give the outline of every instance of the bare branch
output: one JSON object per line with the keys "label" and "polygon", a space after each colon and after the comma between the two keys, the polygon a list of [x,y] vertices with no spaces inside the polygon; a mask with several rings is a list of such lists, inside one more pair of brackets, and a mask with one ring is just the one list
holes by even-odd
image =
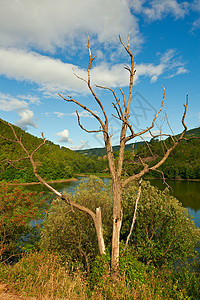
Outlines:
{"label": "bare branch", "polygon": [[162,175],[163,184],[165,184],[169,190],[170,188],[173,193],[173,190],[171,186],[166,182],[165,176],[163,171],[159,170],[154,170],[157,172],[161,173]]}
{"label": "bare branch", "polygon": [[144,169],[137,174],[134,175],[124,180],[123,180],[122,184],[122,188],[126,186],[128,183],[141,177],[145,174],[152,170],[155,170],[161,166],[166,160],[170,154],[176,147],[180,142],[182,140],[183,140],[184,135],[187,130],[187,127],[185,123],[185,117],[187,112],[188,102],[188,93],[187,96],[186,105],[184,105],[185,109],[184,108],[184,113],[182,119],[182,124],[184,128],[184,129],[181,134],[177,141],[175,142],[171,148],[169,148],[163,156],[161,160],[155,165],[149,168],[148,166],[145,166]]}
{"label": "bare branch", "polygon": [[82,126],[82,124],[80,122],[80,117],[78,113],[78,111],[76,111],[77,116],[78,120],[78,124],[82,130],[86,131],[88,133],[94,133],[103,132],[103,130],[88,130]]}
{"label": "bare branch", "polygon": [[87,80],[86,80],[83,78],[77,75],[74,68],[72,68],[73,71],[75,76],[79,79],[83,81],[87,84]]}
{"label": "bare branch", "polygon": [[138,136],[140,136],[144,134],[153,128],[156,120],[159,114],[162,110],[164,104],[166,91],[164,87],[162,85],[163,91],[164,89],[163,97],[159,111],[157,112],[154,118],[150,127],[148,127],[140,132],[133,134],[135,135],[131,135],[127,137],[126,138],[126,142]]}
{"label": "bare branch", "polygon": [[123,249],[124,253],[128,245],[128,243],[132,233],[136,219],[136,215],[138,203],[140,198],[141,192],[141,188],[142,178],[140,178],[139,181],[139,185],[138,192],[135,205],[134,213],[131,226],[130,231],[127,237],[125,245]]}
{"label": "bare branch", "polygon": [[15,163],[23,160],[28,159],[28,157],[23,157],[25,158],[16,159],[18,160],[13,160],[5,159],[0,161],[0,163],[4,163],[4,165],[7,164],[9,164],[16,169],[20,170],[24,170],[27,168],[20,168],[15,166]]}
{"label": "bare branch", "polygon": [[69,102],[74,102],[74,103],[82,108],[87,111],[98,120],[102,127],[102,128],[104,127],[104,123],[102,121],[99,117],[99,116],[95,114],[92,110],[89,109],[85,106],[81,104],[81,103],[74,99],[70,96],[69,97],[68,95],[69,99],[65,98],[65,97],[58,93],[58,95],[66,101]]}
{"label": "bare branch", "polygon": [[120,103],[119,104],[119,100],[116,95],[116,94],[112,88],[111,90],[111,88],[98,85],[96,85],[96,87],[108,90],[112,92],[115,99],[118,105],[120,112],[122,118],[123,118],[123,114]]}
{"label": "bare branch", "polygon": [[90,45],[90,40],[88,35],[88,46],[89,56],[88,73],[88,82],[87,80],[88,87],[96,101],[100,107],[104,115],[106,124],[108,123],[108,120],[107,115],[103,106],[101,102],[98,98],[94,91],[93,90],[91,86],[90,73],[91,68],[93,60],[94,60],[95,56],[92,59]]}
{"label": "bare branch", "polygon": [[173,137],[170,135],[171,139],[172,137],[173,143],[175,138],[177,141],[177,139],[171,127],[168,119],[167,113],[165,110],[165,116],[168,126],[170,129],[172,133],[172,134],[174,137],[174,140]]}
{"label": "bare branch", "polygon": [[123,106],[124,114],[126,114],[127,108],[125,100],[125,95],[120,87],[121,94],[122,92],[123,100]]}

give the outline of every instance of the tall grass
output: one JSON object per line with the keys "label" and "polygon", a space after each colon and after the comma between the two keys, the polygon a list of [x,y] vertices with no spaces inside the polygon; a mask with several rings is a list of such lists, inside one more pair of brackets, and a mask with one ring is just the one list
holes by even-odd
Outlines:
{"label": "tall grass", "polygon": [[45,253],[43,252],[38,253],[33,253],[25,256],[17,263],[13,266],[1,266],[0,273],[1,281],[9,283],[14,287],[17,292],[24,296],[32,296],[37,299],[88,299],[86,293],[87,285],[84,278],[84,274],[77,270],[71,276],[67,267],[56,254]]}
{"label": "tall grass", "polygon": [[73,270],[62,260],[58,254],[53,254],[46,252],[35,252],[23,256],[15,266],[0,264],[0,281],[10,285],[21,295],[26,299],[30,296],[34,299],[43,300],[57,299],[76,300],[84,300],[88,299],[95,300],[122,300],[155,300],[186,299],[195,300],[200,299],[199,280],[193,273],[189,272],[175,273],[173,275],[169,269],[157,270],[156,269],[149,271],[145,268],[137,267],[139,264],[134,265],[136,268],[133,273],[138,275],[128,279],[125,274],[121,274],[117,281],[113,281],[109,273],[101,275],[103,277],[94,276],[91,284],[91,278],[77,268]]}

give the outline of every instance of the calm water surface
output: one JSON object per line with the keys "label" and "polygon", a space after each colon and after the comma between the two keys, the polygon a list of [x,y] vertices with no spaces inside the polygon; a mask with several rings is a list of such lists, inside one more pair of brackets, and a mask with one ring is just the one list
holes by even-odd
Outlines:
{"label": "calm water surface", "polygon": [[[196,227],[197,225],[200,229],[200,182],[182,181],[168,181],[168,184],[172,187],[173,191],[172,194],[182,203],[183,207],[186,207],[191,215],[193,216]],[[73,182],[60,183],[52,184],[52,186],[61,192],[74,193],[75,189],[79,185],[80,181],[71,181]],[[26,188],[30,190],[37,191],[42,191],[47,192],[48,190],[44,187],[41,185],[36,185],[32,186],[27,186]],[[151,184],[158,187],[158,188],[162,190],[166,187],[162,182],[161,180],[150,180]],[[103,178],[102,180],[106,183],[108,183],[110,179],[108,178]],[[83,177],[78,177],[77,179],[81,179]]]}

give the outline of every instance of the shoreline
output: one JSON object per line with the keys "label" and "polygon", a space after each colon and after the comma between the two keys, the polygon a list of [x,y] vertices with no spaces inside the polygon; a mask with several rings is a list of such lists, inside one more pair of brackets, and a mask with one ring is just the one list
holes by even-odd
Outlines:
{"label": "shoreline", "polygon": [[[12,186],[21,186],[36,185],[40,185],[43,183],[39,182],[21,183],[17,182],[19,183],[6,183],[7,185]],[[55,180],[45,181],[48,183],[58,183],[71,182],[80,180],[76,178],[75,178],[71,178],[69,179],[65,179]],[[200,182],[200,179],[185,179],[179,178],[181,179],[166,179],[166,181],[177,181],[194,182]],[[158,178],[151,177],[147,178],[144,178],[144,180],[162,180],[162,178]],[[78,174],[76,174],[76,176],[81,177],[88,177],[91,175],[82,174],[84,175]],[[97,177],[104,178],[110,178],[110,176],[99,176]],[[1,181],[0,184],[1,186]]]}
{"label": "shoreline", "polygon": [[[58,183],[67,182],[78,181],[78,179],[76,178],[72,178],[68,179],[64,179],[56,180],[45,181],[48,183]],[[20,186],[18,185],[22,186],[33,185],[38,185],[43,183],[40,182],[32,182],[28,183],[6,183],[7,185]],[[1,186],[1,182],[0,184]]]}

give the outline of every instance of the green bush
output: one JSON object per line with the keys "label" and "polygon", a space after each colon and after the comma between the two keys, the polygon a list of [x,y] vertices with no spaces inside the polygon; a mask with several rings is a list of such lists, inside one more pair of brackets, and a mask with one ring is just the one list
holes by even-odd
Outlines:
{"label": "green bush", "polygon": [[[144,263],[148,265],[159,267],[168,264],[173,264],[176,260],[185,261],[189,258],[194,258],[196,253],[195,249],[200,239],[200,230],[196,227],[188,214],[187,209],[183,208],[178,200],[170,195],[168,191],[161,192],[156,188],[151,186],[149,182],[143,182],[142,187],[141,199],[139,201],[136,217],[136,222],[129,243],[130,253]],[[98,253],[98,247],[96,234],[93,221],[88,215],[72,208],[59,200],[54,200],[42,229],[41,240],[41,248],[59,252],[67,258],[73,260],[74,266],[78,262],[89,271],[91,263]],[[72,200],[85,206],[91,209],[95,212],[96,207],[101,207],[104,232],[104,237],[107,248],[111,247],[112,225],[112,198],[111,187],[104,184],[101,179],[92,176],[82,182],[76,191],[75,195],[71,196]],[[137,194],[137,186],[131,183],[123,192],[123,218],[121,234],[121,241],[125,242],[131,226]]]}
{"label": "green bush", "polygon": [[17,255],[23,251],[27,251],[36,247],[36,243],[38,232],[37,228],[30,225],[30,220],[37,220],[43,217],[43,213],[48,208],[48,204],[45,198],[40,194],[36,196],[36,193],[25,190],[17,186],[13,187],[3,182],[0,187],[0,261]]}
{"label": "green bush", "polygon": [[[155,187],[151,186],[149,182],[143,182],[141,197],[139,201],[138,206],[135,225],[132,234],[129,245],[131,247],[133,255],[138,255],[139,259],[147,264],[152,264],[155,266],[161,266],[167,264],[171,264],[177,260],[185,261],[189,258],[195,257],[195,248],[198,244],[200,240],[200,229],[195,226],[193,221],[189,215],[187,209],[182,207],[180,202],[175,198],[166,190],[162,192]],[[135,200],[137,196],[137,187],[132,183],[123,193],[123,212],[124,216],[121,234],[123,240],[125,240],[129,232],[135,204]]]}
{"label": "green bush", "polygon": [[[96,234],[92,218],[87,214],[75,209],[73,209],[62,201],[58,199],[53,201],[51,207],[45,220],[43,226],[41,233],[41,248],[59,252],[75,265],[78,263],[89,271],[90,267],[90,263],[98,253],[98,246]],[[102,210],[103,226],[106,243],[108,242],[111,235],[112,225],[111,195],[110,188],[100,179],[94,176],[90,176],[89,178],[85,179],[81,182],[74,195],[70,195],[71,200],[77,203],[79,203],[89,208],[95,212],[97,207],[101,206]]]}

